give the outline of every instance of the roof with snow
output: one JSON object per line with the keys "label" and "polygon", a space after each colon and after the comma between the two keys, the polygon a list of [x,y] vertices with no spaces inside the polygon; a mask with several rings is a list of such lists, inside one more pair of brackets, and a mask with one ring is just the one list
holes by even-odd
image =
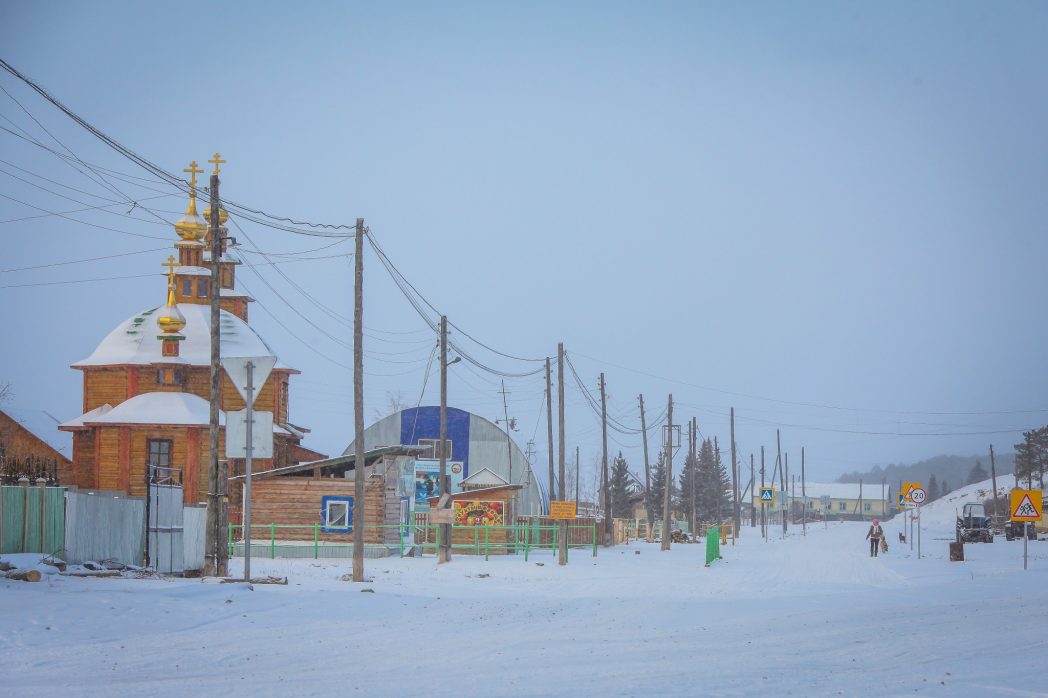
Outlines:
{"label": "roof with snow", "polygon": [[507,485],[508,481],[485,467],[480,470],[472,474],[461,482],[461,486],[486,487]]}
{"label": "roof with snow", "polygon": [[59,420],[45,410],[10,407],[4,407],[3,411],[13,420],[49,446],[68,458],[72,458],[72,438],[69,434],[58,430]]}
{"label": "roof with snow", "polygon": [[[845,499],[858,500],[860,496],[860,483],[820,483],[806,482],[804,486],[804,492],[808,498],[828,496],[832,499]],[[880,499],[885,497],[892,498],[891,486],[878,483],[863,483],[861,487],[861,496],[865,499]],[[802,489],[800,483],[797,483],[795,494],[800,498]],[[791,489],[791,494],[795,493]]]}
{"label": "roof with snow", "polygon": [[[177,307],[186,320],[186,325],[181,333],[185,338],[180,344],[178,357],[162,357],[162,342],[157,338],[161,333],[156,324],[156,316],[163,306],[156,307],[140,312],[122,323],[107,336],[89,357],[72,364],[74,368],[91,366],[168,364],[177,363],[186,365],[205,366],[210,364],[210,305],[178,303]],[[277,356],[250,326],[234,314],[222,310],[220,316],[220,348],[222,357],[241,356]],[[290,368],[278,361],[275,368],[280,369]]]}
{"label": "roof with snow", "polygon": [[86,422],[93,422],[98,418],[108,413],[113,409],[111,405],[106,403],[75,418],[62,423],[57,426],[61,429],[79,429],[84,427]]}
{"label": "roof with snow", "polygon": [[[104,413],[89,418],[85,415],[81,420],[83,424],[150,424],[173,425],[208,425],[210,421],[210,409],[209,402],[194,394],[178,392],[151,392],[141,394],[131,398]],[[220,413],[220,423],[224,423],[224,413]]]}

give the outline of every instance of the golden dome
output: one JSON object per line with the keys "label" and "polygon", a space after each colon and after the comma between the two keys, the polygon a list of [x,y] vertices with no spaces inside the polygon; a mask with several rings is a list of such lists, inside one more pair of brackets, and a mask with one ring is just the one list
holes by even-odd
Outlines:
{"label": "golden dome", "polygon": [[162,265],[168,267],[168,291],[167,304],[157,318],[157,325],[165,334],[174,335],[181,331],[186,325],[185,318],[178,309],[175,303],[175,258],[169,255],[167,263]]}
{"label": "golden dome", "polygon": [[191,195],[189,207],[187,211],[174,225],[176,231],[183,240],[196,241],[203,239],[207,232],[207,226],[204,220],[197,214],[195,196]]}
{"label": "golden dome", "polygon": [[175,305],[170,305],[166,306],[157,319],[157,324],[163,333],[168,334],[176,334],[182,330],[186,325],[186,321],[184,317]]}
{"label": "golden dome", "polygon": [[[220,207],[219,210],[219,224],[224,226],[228,218],[228,212],[224,208]],[[204,219],[209,223],[211,219],[211,209],[209,204],[208,206],[204,211]]]}

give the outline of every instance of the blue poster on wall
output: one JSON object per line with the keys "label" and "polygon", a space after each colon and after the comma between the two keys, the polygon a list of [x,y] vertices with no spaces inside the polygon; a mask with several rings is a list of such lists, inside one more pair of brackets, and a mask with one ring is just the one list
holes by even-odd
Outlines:
{"label": "blue poster on wall", "polygon": [[[426,509],[429,505],[429,498],[440,496],[439,473],[439,460],[420,459],[415,461],[415,493],[414,500],[416,509]],[[450,483],[450,489],[452,493],[459,491],[459,485],[463,478],[463,464],[458,461],[447,461],[447,467]]]}

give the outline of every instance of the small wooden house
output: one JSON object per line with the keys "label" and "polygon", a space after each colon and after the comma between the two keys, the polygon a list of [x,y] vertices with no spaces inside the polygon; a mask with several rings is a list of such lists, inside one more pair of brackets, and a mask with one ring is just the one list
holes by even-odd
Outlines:
{"label": "small wooden house", "polygon": [[[458,551],[467,553],[476,552],[483,554],[487,550],[494,554],[505,554],[514,542],[513,535],[515,518],[512,513],[522,485],[506,483],[480,487],[470,485],[469,480],[476,476],[483,480],[485,468],[461,483],[465,491],[450,495],[451,507],[454,513],[454,521],[452,531],[452,544]],[[429,499],[430,508],[435,508],[439,501],[439,496]],[[427,542],[435,544],[435,535],[431,530],[427,536]]]}
{"label": "small wooden house", "polygon": [[[353,542],[353,516],[355,501],[355,478],[358,474],[354,455],[345,455],[252,474],[252,538],[260,537],[262,530],[282,541],[314,541],[349,544]],[[365,544],[379,546],[399,545],[407,533],[409,496],[405,489],[414,482],[403,473],[413,473],[414,455],[419,449],[411,446],[392,446],[367,451],[362,475],[365,479]],[[231,488],[242,492],[246,479],[244,474],[230,477]]]}

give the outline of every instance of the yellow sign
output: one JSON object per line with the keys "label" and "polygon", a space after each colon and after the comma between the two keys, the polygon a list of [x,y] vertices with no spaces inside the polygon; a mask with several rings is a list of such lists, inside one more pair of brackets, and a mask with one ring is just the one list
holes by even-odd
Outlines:
{"label": "yellow sign", "polygon": [[910,496],[913,489],[922,489],[922,484],[919,482],[904,482],[902,489],[903,497],[905,501],[912,501]]}
{"label": "yellow sign", "polygon": [[550,502],[550,518],[557,519],[576,519],[576,502],[570,501],[560,501],[554,500]]}
{"label": "yellow sign", "polygon": [[1042,490],[1023,490],[1015,489],[1011,491],[1010,505],[1011,521],[1040,521],[1042,514]]}

